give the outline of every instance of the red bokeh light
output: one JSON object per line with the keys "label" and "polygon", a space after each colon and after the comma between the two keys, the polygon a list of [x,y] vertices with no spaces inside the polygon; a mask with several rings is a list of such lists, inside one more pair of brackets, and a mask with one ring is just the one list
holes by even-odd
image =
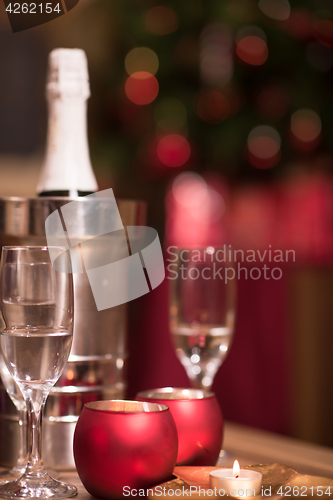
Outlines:
{"label": "red bokeh light", "polygon": [[[252,165],[258,168],[263,169],[271,168],[277,164],[280,159],[281,154],[280,149],[280,138],[276,131],[270,127],[256,127],[249,136],[246,154],[249,161]],[[266,134],[260,133],[261,130],[267,130]]]}
{"label": "red bokeh light", "polygon": [[279,144],[273,139],[274,138],[269,137],[260,136],[255,138],[250,142],[249,147],[250,152],[260,159],[267,159],[271,158],[277,154],[280,148]]}
{"label": "red bokeh light", "polygon": [[303,9],[292,9],[289,19],[285,23],[285,28],[289,35],[296,39],[301,40],[305,40],[311,38],[312,34],[312,17],[310,11]]}
{"label": "red bokeh light", "polygon": [[279,161],[281,156],[280,151],[275,155],[269,158],[259,158],[252,154],[251,151],[247,150],[247,157],[249,162],[255,167],[261,169],[269,169],[275,166]]}
{"label": "red bokeh light", "polygon": [[230,106],[228,101],[222,93],[218,91],[206,91],[199,96],[196,107],[198,115],[202,120],[208,123],[219,123],[226,119],[229,114],[230,110]]}
{"label": "red bokeh light", "polygon": [[321,128],[320,124],[317,123],[310,119],[305,118],[300,118],[296,120],[292,125],[292,130],[295,136],[300,140],[306,142],[310,142],[314,140],[319,136]]}
{"label": "red bokeh light", "polygon": [[166,35],[174,32],[178,29],[179,23],[178,15],[172,8],[168,6],[161,5],[159,6],[155,6],[148,10],[145,17],[145,25],[147,30],[156,35]]}
{"label": "red bokeh light", "polygon": [[313,30],[314,36],[320,43],[328,47],[333,47],[333,22],[328,20],[320,20],[315,23],[314,26]]}
{"label": "red bokeh light", "polygon": [[318,114],[312,110],[303,108],[292,114],[291,121],[291,141],[296,148],[303,151],[310,151],[316,148],[320,141],[322,125],[321,120]]}
{"label": "red bokeh light", "polygon": [[298,150],[304,153],[308,153],[316,149],[320,143],[321,141],[321,137],[320,135],[315,139],[311,141],[305,142],[307,141],[303,141],[297,137],[291,132],[290,131],[289,138],[290,142],[294,148],[295,147]]}
{"label": "red bokeh light", "polygon": [[239,58],[243,61],[249,64],[254,65],[262,65],[266,60],[268,56],[268,50],[267,43],[261,38],[257,36],[246,36],[238,42],[236,49],[236,53]]}
{"label": "red bokeh light", "polygon": [[151,103],[157,96],[159,91],[159,87],[157,79],[150,73],[143,71],[133,73],[126,81],[125,86],[125,91],[128,98],[133,102],[138,105],[145,105]]}
{"label": "red bokeh light", "polygon": [[188,160],[190,156],[191,152],[191,148],[186,138],[178,134],[170,134],[165,136],[160,139],[157,145],[157,155],[160,161],[164,164],[169,167],[178,167],[184,165]]}
{"label": "red bokeh light", "polygon": [[175,245],[181,248],[198,248],[206,246],[217,245],[222,246],[226,240],[226,208],[228,200],[228,189],[220,175],[215,172],[211,172],[202,177],[196,173],[189,171],[180,173],[174,180],[167,194],[166,201],[166,239],[169,245]]}

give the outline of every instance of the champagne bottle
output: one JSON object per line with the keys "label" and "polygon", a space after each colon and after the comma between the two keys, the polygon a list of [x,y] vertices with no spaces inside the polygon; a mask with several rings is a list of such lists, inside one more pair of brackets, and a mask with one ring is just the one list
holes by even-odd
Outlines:
{"label": "champagne bottle", "polygon": [[97,191],[98,187],[91,163],[87,135],[87,100],[90,96],[89,80],[86,53],[80,49],[67,49],[57,48],[50,53],[46,91],[49,114],[46,152],[37,188],[37,195],[42,196],[67,196],[71,197],[84,196]]}

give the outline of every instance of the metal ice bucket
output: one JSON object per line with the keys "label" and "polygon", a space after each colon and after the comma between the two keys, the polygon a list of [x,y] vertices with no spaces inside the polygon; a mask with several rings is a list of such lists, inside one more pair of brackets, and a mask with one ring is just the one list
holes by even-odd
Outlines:
{"label": "metal ice bucket", "polygon": [[[124,368],[126,357],[126,304],[99,311],[96,306],[86,273],[74,274],[74,296],[75,302],[73,343],[69,360],[63,374],[49,395],[46,406],[43,427],[43,456],[45,465],[54,469],[68,469],[75,468],[72,450],[73,432],[80,412],[84,403],[96,400],[124,398],[126,383]],[[73,200],[69,198],[0,198],[0,247],[7,245],[46,245],[45,230],[45,219],[53,212],[63,205]],[[15,408],[0,381],[0,465],[11,466],[17,461],[18,423]],[[123,200],[118,200],[117,205],[124,226],[144,225],[146,216],[145,203]],[[101,224],[111,216],[109,204],[103,213],[103,205],[99,215],[99,220]],[[75,199],[82,204],[84,214],[88,198]],[[85,219],[82,215],[82,233],[85,234]]]}

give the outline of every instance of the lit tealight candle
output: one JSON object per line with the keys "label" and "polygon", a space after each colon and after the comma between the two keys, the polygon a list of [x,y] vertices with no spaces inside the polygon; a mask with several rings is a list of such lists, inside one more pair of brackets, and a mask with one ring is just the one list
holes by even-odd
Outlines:
{"label": "lit tealight candle", "polygon": [[218,493],[223,496],[227,495],[233,497],[238,497],[243,498],[255,496],[261,494],[262,474],[256,471],[240,469],[238,461],[236,460],[233,465],[233,469],[221,469],[210,472],[210,488],[212,489],[216,488]]}

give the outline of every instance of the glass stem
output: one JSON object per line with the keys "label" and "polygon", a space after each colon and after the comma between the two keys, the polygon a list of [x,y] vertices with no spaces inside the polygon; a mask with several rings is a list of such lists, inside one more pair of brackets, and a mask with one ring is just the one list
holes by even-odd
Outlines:
{"label": "glass stem", "polygon": [[193,365],[187,366],[189,365],[185,365],[185,370],[190,381],[191,387],[195,389],[207,390],[211,389],[216,371],[208,375],[206,371],[202,370],[201,370],[199,374],[193,374]]}
{"label": "glass stem", "polygon": [[18,409],[19,434],[19,445],[18,458],[17,462],[16,467],[22,467],[26,466],[27,461],[28,447],[27,438],[28,440],[27,433],[27,410],[25,406],[23,409]]}
{"label": "glass stem", "polygon": [[38,402],[34,397],[33,399],[29,397],[26,401],[27,405],[29,431],[28,448],[28,460],[25,475],[28,476],[40,477],[46,474],[44,470],[42,458],[42,423],[43,409],[46,401],[47,395],[41,394]]}
{"label": "glass stem", "polygon": [[197,389],[207,389],[203,386],[202,382],[202,378],[201,377],[199,378],[195,378],[191,380],[191,382],[192,388]]}
{"label": "glass stem", "polygon": [[190,380],[192,388],[197,389],[206,390],[210,390],[213,382],[213,378],[209,377],[210,379],[210,384],[207,384],[207,380],[208,378],[206,375],[206,385],[203,384],[203,375],[190,379]]}

